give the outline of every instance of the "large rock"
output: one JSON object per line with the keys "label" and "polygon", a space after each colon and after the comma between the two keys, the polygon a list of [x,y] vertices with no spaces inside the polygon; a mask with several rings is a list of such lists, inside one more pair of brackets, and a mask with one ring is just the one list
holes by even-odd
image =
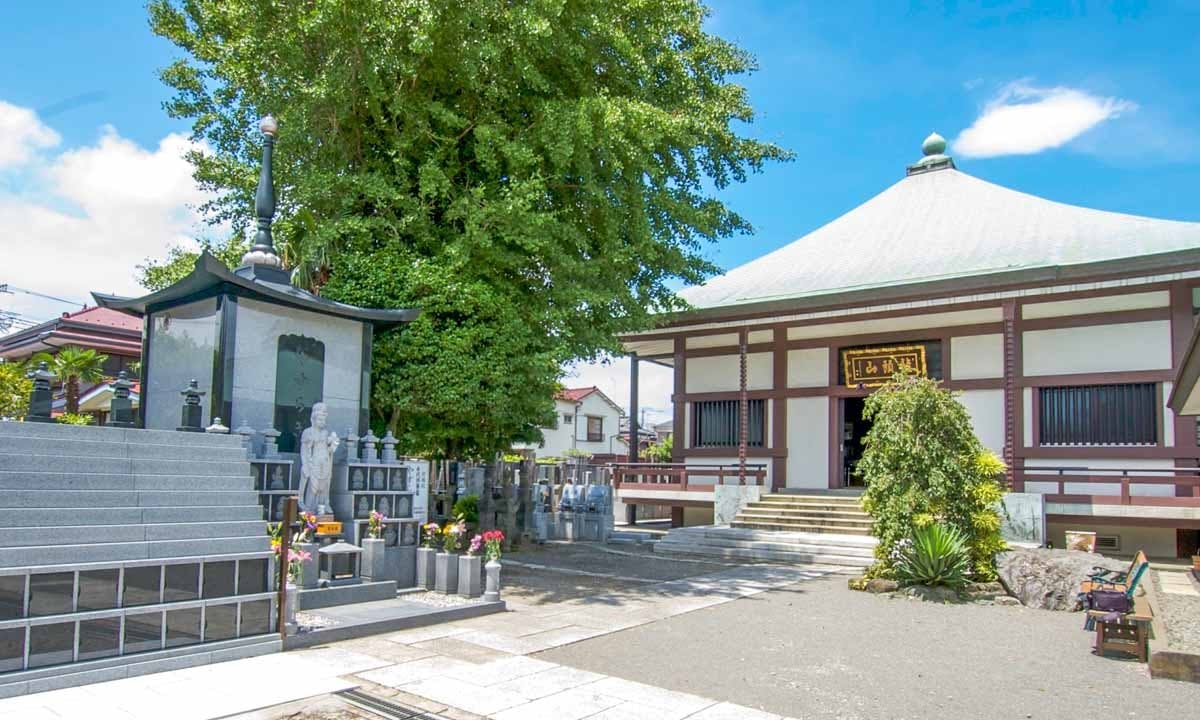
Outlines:
{"label": "large rock", "polygon": [[1127,569],[1128,563],[1091,553],[1054,549],[1014,549],[997,555],[997,567],[1000,580],[1009,593],[1019,599],[1024,606],[1043,609],[1069,611],[1078,609],[1077,597],[1080,585],[1088,576],[1095,566],[1118,570]]}

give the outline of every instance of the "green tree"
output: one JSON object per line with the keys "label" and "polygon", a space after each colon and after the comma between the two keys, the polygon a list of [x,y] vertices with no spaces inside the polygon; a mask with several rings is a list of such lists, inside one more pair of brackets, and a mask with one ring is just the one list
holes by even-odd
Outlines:
{"label": "green tree", "polygon": [[249,129],[267,112],[281,120],[275,162],[280,210],[276,236],[284,239],[298,283],[334,299],[389,307],[420,306],[425,314],[404,332],[378,339],[373,406],[414,449],[438,448],[445,453],[490,452],[537,433],[553,414],[553,394],[562,363],[616,349],[615,333],[647,327],[653,314],[679,308],[673,281],[699,282],[717,269],[703,257],[706,243],[750,230],[747,222],[715,198],[715,192],[787,152],[743,134],[753,115],[745,90],[731,79],[754,69],[750,55],[702,29],[707,12],[698,0],[613,3],[606,0],[483,0],[463,4],[422,0],[279,0],[153,0],[150,26],[186,53],[161,73],[175,94],[166,107],[171,116],[193,120],[193,136],[211,150],[191,155],[198,181],[216,197],[203,208],[212,220],[248,228],[261,141]]}
{"label": "green tree", "polygon": [[[165,259],[146,258],[142,264],[136,267],[138,283],[152,292],[166,287],[182,279],[193,270],[199,252],[187,250],[177,245],[170,248]],[[201,251],[206,250],[231,268],[237,267],[249,247],[243,238],[235,236],[221,242],[201,241]]]}
{"label": "green tree", "polygon": [[94,383],[103,379],[103,366],[108,357],[90,348],[82,348],[74,346],[65,346],[49,360],[49,368],[63,384],[65,397],[65,412],[74,415],[79,414],[79,391],[81,382]]}
{"label": "green tree", "polygon": [[940,523],[962,534],[970,551],[971,568],[977,577],[990,580],[995,578],[994,556],[1006,546],[1000,534],[1000,504],[1003,494],[1004,463],[984,447],[974,433],[968,413],[955,395],[930,378],[897,375],[893,380],[867,397],[863,415],[873,423],[864,440],[865,448],[858,467],[866,483],[862,507],[873,516],[873,534],[877,537],[875,575],[891,575],[905,545],[913,540],[917,530]]}
{"label": "green tree", "polygon": [[0,359],[0,418],[6,418],[15,419],[22,418],[27,414],[32,386],[32,380],[26,377],[27,368],[19,363],[10,362]]}
{"label": "green tree", "polygon": [[661,441],[650,444],[643,453],[644,457],[649,461],[653,462],[666,463],[671,461],[673,456],[673,433]]}

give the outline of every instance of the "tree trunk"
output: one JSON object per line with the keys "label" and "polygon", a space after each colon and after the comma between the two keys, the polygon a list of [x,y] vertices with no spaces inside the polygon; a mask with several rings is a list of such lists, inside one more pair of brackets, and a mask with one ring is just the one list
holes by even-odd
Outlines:
{"label": "tree trunk", "polygon": [[66,385],[65,401],[67,413],[76,414],[79,412],[79,382],[77,376],[72,375],[67,378]]}

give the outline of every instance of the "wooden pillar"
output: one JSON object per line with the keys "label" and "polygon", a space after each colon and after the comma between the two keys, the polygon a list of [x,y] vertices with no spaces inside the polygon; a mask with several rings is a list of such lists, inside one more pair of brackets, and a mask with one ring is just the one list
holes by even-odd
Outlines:
{"label": "wooden pillar", "polygon": [[771,412],[771,444],[772,454],[771,465],[772,471],[771,490],[776,491],[786,486],[786,471],[788,451],[787,400],[785,393],[787,386],[787,369],[786,328],[774,328],[772,356],[773,362]]}
{"label": "wooden pillar", "polygon": [[287,634],[286,618],[287,596],[286,589],[290,564],[288,560],[292,542],[292,527],[297,519],[297,513],[298,497],[292,496],[284,499],[284,509],[280,529],[280,551],[278,556],[279,576],[277,609],[278,631],[282,640],[286,640]]}
{"label": "wooden pillar", "polygon": [[[1186,353],[1195,324],[1191,289],[1185,282],[1174,282],[1170,288],[1170,324],[1173,371],[1178,372]],[[1175,467],[1196,467],[1200,451],[1197,447],[1196,420],[1195,416],[1183,416],[1173,413]],[[1193,496],[1194,489],[1181,485],[1175,485],[1175,496]]]}
{"label": "wooden pillar", "polygon": [[681,506],[671,506],[671,528],[683,527],[684,523],[684,508]]}
{"label": "wooden pillar", "polygon": [[628,458],[629,462],[635,463],[639,461],[638,425],[639,403],[638,391],[639,379],[639,361],[636,353],[630,353],[630,399],[629,434],[629,447]]}
{"label": "wooden pillar", "polygon": [[686,404],[685,400],[686,388],[686,359],[685,355],[686,341],[681,336],[674,339],[674,348],[673,361],[674,367],[672,400],[673,404],[673,439],[672,462],[683,462],[685,445],[688,441],[686,430]]}
{"label": "wooden pillar", "polygon": [[748,440],[748,406],[747,383],[747,355],[748,333],[747,329],[743,328],[739,331],[739,414],[738,475],[739,485],[745,485],[747,444]]}

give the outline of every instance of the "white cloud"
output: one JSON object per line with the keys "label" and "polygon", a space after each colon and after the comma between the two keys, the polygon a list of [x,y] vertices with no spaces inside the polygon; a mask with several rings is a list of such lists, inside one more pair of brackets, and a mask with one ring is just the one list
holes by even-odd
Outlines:
{"label": "white cloud", "polygon": [[1006,86],[985,105],[981,114],[953,143],[954,152],[965,157],[989,157],[1032,154],[1063,146],[1100,124],[1136,109],[1136,103],[1114,97],[1103,97],[1090,94],[1082,90],[1066,87],[1038,88],[1019,80]]}
{"label": "white cloud", "polygon": [[35,155],[37,151],[57,145],[60,141],[59,135],[40,121],[32,110],[0,101],[0,169],[14,168],[28,163]]}
{"label": "white cloud", "polygon": [[[567,368],[567,375],[562,382],[567,387],[578,387],[595,386],[627,412],[629,408],[630,394],[630,361],[627,356],[594,363],[578,363]],[[645,414],[645,423],[649,425],[671,419],[672,415],[673,369],[646,361],[639,363],[639,407]]]}
{"label": "white cloud", "polygon": [[[163,257],[170,245],[193,245],[196,234],[207,232],[194,208],[207,198],[191,177],[192,168],[182,155],[194,146],[183,136],[171,133],[150,150],[120,136],[114,128],[104,127],[96,143],[46,155],[20,173],[16,182],[0,185],[0,282],[68,299],[90,302],[90,290],[126,295],[144,293],[134,279],[135,266],[148,257]],[[0,296],[0,306],[42,320],[71,307],[18,294]],[[52,131],[44,127],[38,136],[44,140]],[[5,150],[0,139],[0,158]]]}

